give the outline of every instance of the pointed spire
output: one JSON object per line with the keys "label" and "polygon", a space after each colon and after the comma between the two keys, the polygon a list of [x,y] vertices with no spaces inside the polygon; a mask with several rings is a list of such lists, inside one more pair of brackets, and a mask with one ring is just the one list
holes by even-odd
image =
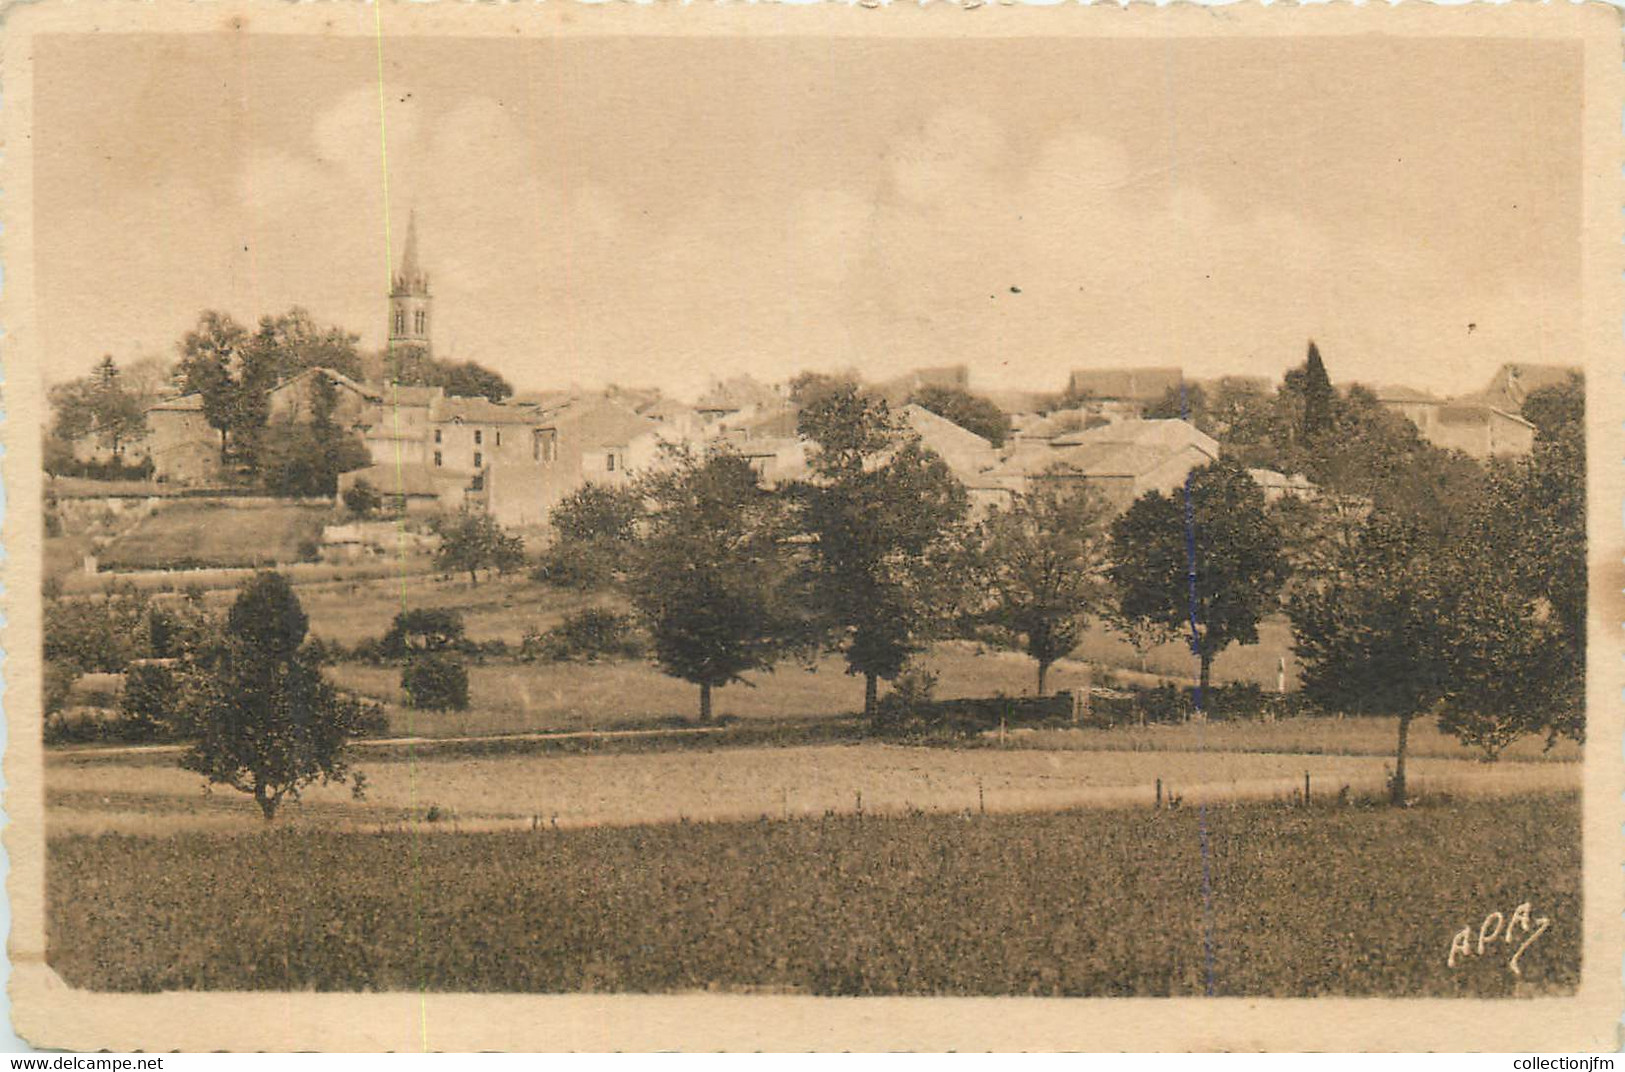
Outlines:
{"label": "pointed spire", "polygon": [[423,276],[418,264],[417,237],[414,208],[409,214],[409,218],[401,264],[397,279],[398,288],[407,291],[417,291],[426,287],[427,280]]}

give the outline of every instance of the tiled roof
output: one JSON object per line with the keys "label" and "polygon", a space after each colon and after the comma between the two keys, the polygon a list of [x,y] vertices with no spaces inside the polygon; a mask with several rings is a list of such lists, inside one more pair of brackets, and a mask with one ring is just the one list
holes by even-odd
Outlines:
{"label": "tiled roof", "polygon": [[531,406],[494,403],[484,398],[446,397],[433,400],[430,407],[430,420],[437,423],[459,420],[466,424],[513,424],[536,425],[543,423],[537,409]]}

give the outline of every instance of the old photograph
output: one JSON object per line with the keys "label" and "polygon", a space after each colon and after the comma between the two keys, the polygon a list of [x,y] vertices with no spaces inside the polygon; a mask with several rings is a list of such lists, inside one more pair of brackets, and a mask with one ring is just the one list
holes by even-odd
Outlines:
{"label": "old photograph", "polygon": [[[412,5],[119,12],[90,5],[60,28],[47,10],[6,72],[9,148],[27,136],[26,180],[7,183],[8,654],[27,648],[34,672],[7,672],[14,898],[38,897],[38,944],[13,936],[14,959],[50,983],[29,1012],[43,1039],[70,1002],[109,1009],[110,1046],[177,1046],[160,1021],[248,1047],[210,998],[443,996],[681,997],[744,1024],[779,1000],[838,1025],[829,999],[1070,999],[1081,1025],[1190,1005],[1206,1035],[1164,1034],[1166,1047],[1265,1047],[1272,999],[1450,999],[1444,1018],[1535,1038],[1610,1039],[1617,1006],[1585,1020],[1573,1003],[1618,989],[1618,855],[1618,717],[1588,702],[1617,662],[1617,571],[1590,552],[1618,526],[1618,272],[1617,229],[1618,101],[1587,98],[1599,67],[1619,66],[1617,16],[1566,11],[1232,11],[1221,27],[1175,11],[775,11],[417,12]],[[456,1038],[504,1049],[505,1032],[473,1004]],[[427,1011],[384,1045],[436,1046]],[[290,1017],[281,1049],[336,1039]],[[1390,1048],[1374,1026],[1332,1048]]]}

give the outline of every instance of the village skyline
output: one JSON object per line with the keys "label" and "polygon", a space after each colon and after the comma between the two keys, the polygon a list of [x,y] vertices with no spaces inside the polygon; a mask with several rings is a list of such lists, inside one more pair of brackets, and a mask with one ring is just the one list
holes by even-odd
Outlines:
{"label": "village skyline", "polygon": [[[1195,379],[1231,374],[1277,377],[1316,338],[1337,377],[1452,394],[1476,390],[1504,363],[1572,364],[1579,345],[1578,134],[1570,115],[1577,71],[1563,48],[1535,49],[1509,66],[1493,41],[1338,44],[1342,81],[1329,77],[1317,43],[1155,45],[1173,76],[1129,102],[1108,91],[1151,61],[1133,42],[1051,42],[1043,60],[988,40],[936,50],[927,61],[884,43],[779,42],[657,49],[641,41],[493,43],[391,44],[380,88],[371,41],[227,43],[204,35],[143,56],[121,41],[75,42],[71,58],[43,42],[38,91],[44,129],[84,133],[45,148],[36,190],[39,320],[48,378],[81,376],[100,358],[167,357],[202,309],[221,309],[247,324],[296,304],[383,347],[386,291],[409,211],[416,211],[436,289],[438,354],[491,366],[521,390],[634,382],[692,398],[713,379],[749,372],[766,381],[857,366],[879,380],[922,366],[967,365],[975,389],[1051,389],[1076,367],[1179,366]],[[1049,96],[1023,71],[1060,64],[1076,75],[1071,92]],[[671,90],[661,108],[647,108],[639,94],[656,79]],[[972,71],[1010,86],[996,99],[974,91]],[[1408,138],[1405,117],[1429,112],[1428,139]],[[93,92],[85,63],[115,83]],[[1317,91],[1282,105],[1298,83]]]}

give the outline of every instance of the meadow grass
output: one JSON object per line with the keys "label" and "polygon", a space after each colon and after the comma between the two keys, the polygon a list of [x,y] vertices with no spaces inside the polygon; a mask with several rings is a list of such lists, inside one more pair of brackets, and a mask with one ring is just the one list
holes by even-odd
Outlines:
{"label": "meadow grass", "polygon": [[[1391,763],[1384,757],[1198,752],[1063,751],[928,748],[876,743],[706,749],[696,747],[639,752],[553,755],[444,753],[439,749],[354,749],[353,762],[366,776],[365,800],[356,802],[345,785],[314,786],[280,814],[287,822],[324,824],[338,816],[352,823],[388,824],[436,813],[472,828],[500,828],[540,821],[573,827],[854,813],[898,815],[914,812],[1052,812],[1074,807],[1150,808],[1158,785],[1189,803],[1290,798],[1299,793],[1307,772],[1317,801],[1382,791]],[[45,784],[52,830],[165,832],[233,817],[244,832],[262,823],[247,796],[224,788],[204,796],[201,777],[178,768],[175,755],[66,753],[51,757]],[[1426,796],[1440,791],[1462,798],[1518,796],[1579,785],[1576,764],[1507,762],[1491,766],[1467,760],[1419,758],[1409,767],[1413,790]]]}
{"label": "meadow grass", "polygon": [[256,567],[299,561],[301,543],[319,538],[322,525],[333,518],[332,508],[304,505],[230,507],[214,503],[178,501],[164,504],[138,522],[132,529],[116,538],[98,556],[105,569],[158,569],[180,564],[213,567]]}
{"label": "meadow grass", "polygon": [[[1358,996],[1522,996],[1573,991],[1580,978],[1580,818],[1574,794],[1489,801],[1437,801],[1409,809],[1358,806],[1296,809],[1260,804],[1174,810],[973,817],[851,818],[492,834],[345,833],[303,828],[236,834],[53,836],[47,857],[48,962],[71,986],[117,990],[257,989],[685,992],[704,989],[822,994]],[[1520,958],[1521,976],[1507,970],[1515,945],[1493,942],[1485,955],[1446,965],[1453,933],[1526,902],[1552,925]]]}

